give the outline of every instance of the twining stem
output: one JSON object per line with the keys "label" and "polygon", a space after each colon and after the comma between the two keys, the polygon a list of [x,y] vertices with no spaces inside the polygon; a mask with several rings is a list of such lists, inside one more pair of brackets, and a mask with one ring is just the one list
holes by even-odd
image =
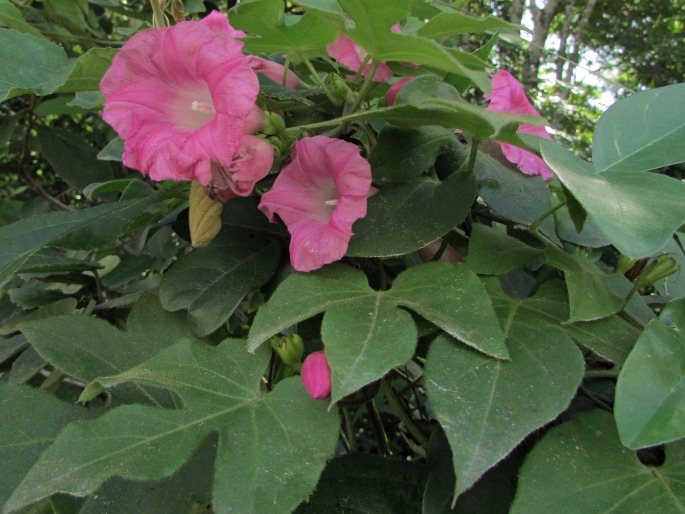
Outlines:
{"label": "twining stem", "polygon": [[611,406],[602,400],[589,390],[585,387],[581,385],[579,389],[584,395],[599,407],[604,409],[610,412],[612,412]]}
{"label": "twining stem", "polygon": [[[360,106],[372,84],[372,80],[380,63],[379,61],[372,61],[371,66],[367,74],[360,90],[357,94],[355,101],[350,108],[348,114],[353,114],[358,108]],[[360,69],[364,69],[361,66]]]}
{"label": "twining stem", "polygon": [[362,61],[354,77],[354,81],[357,82],[359,81],[361,77],[364,70],[369,63],[371,59],[371,56],[367,54]]}
{"label": "twining stem", "polygon": [[424,448],[428,448],[429,440],[418,427],[404,407],[400,399],[396,394],[388,378],[386,377],[381,380],[381,384],[382,390],[388,401],[398,415],[400,419],[412,435]]}
{"label": "twining stem", "polygon": [[338,106],[341,104],[341,100],[333,96],[332,94],[321,78],[316,70],[310,61],[302,54],[298,54],[305,64],[319,86],[324,92],[325,95],[332,104]]}
{"label": "twining stem", "polygon": [[547,218],[566,205],[566,199],[548,210],[530,224],[529,229],[532,232],[537,232],[539,227],[544,221]]}
{"label": "twining stem", "polygon": [[357,446],[355,434],[354,425],[348,407],[343,407],[341,408],[345,425],[346,437],[348,444],[348,450],[352,453],[357,452]]}
{"label": "twining stem", "polygon": [[439,261],[442,256],[448,245],[448,238],[446,234],[442,239],[439,247],[435,254],[434,254],[430,260],[431,262],[435,262]]}
{"label": "twining stem", "polygon": [[370,423],[375,436],[379,452],[382,456],[390,456],[391,452],[388,443],[388,439],[379,413],[372,398],[370,401],[366,403],[366,407]]}

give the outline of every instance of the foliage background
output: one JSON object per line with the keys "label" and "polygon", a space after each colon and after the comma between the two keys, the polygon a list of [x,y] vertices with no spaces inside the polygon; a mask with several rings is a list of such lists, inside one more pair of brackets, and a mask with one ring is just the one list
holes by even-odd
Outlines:
{"label": "foliage background", "polygon": [[[286,512],[369,511],[446,513],[458,493],[457,512],[601,512],[618,506],[627,512],[680,512],[683,507],[683,300],[681,226],[685,218],[681,178],[683,25],[683,1],[397,2],[415,25],[444,12],[488,16],[531,27],[532,33],[501,25],[490,63],[518,75],[564,145],[593,163],[578,160],[557,144],[541,145],[542,154],[558,176],[549,184],[519,174],[499,160],[494,144],[483,142],[471,174],[457,173],[474,146],[457,144],[450,130],[432,125],[437,111],[426,111],[413,127],[386,125],[373,111],[385,92],[382,85],[371,91],[365,109],[343,135],[361,143],[374,167],[374,183],[386,188],[387,207],[358,225],[346,261],[311,275],[293,274],[287,264],[285,227],[266,223],[250,198],[225,205],[222,235],[206,250],[189,249],[186,184],[154,184],[120,165],[121,143],[100,117],[99,81],[116,51],[132,33],[147,27],[153,11],[146,2],[64,0],[0,1],[0,74],[11,79],[0,84],[0,166],[1,278],[0,341],[2,429],[0,495],[5,511],[70,512]],[[326,81],[336,71],[316,41],[342,31],[336,5],[357,16],[359,2],[244,2],[230,21],[264,35],[249,51],[292,53],[294,70],[315,86],[302,52]],[[296,331],[305,339],[307,353],[326,346],[334,373],[334,408],[306,397],[297,379],[285,379],[268,395],[259,384],[263,374],[271,385],[286,371],[263,340]],[[298,96],[265,82],[260,104],[286,113],[288,126],[331,120],[341,113],[314,87]],[[417,249],[441,235],[467,263],[425,263]],[[319,32],[301,33],[285,48],[278,17],[285,7],[294,17],[306,12]],[[600,118],[608,95],[620,99],[643,89],[670,86],[650,112],[651,96]],[[450,35],[440,43],[473,52],[492,39],[493,31]],[[648,164],[625,162],[606,150],[617,142],[635,148]],[[183,6],[188,17],[235,6],[188,1]],[[411,103],[443,94],[429,78],[415,87]],[[423,155],[424,170],[405,164],[425,138],[435,142]],[[396,12],[375,0],[370,27]],[[467,82],[463,97],[482,105],[482,91]],[[634,127],[635,111],[659,122]],[[401,214],[408,220],[405,235],[391,229]],[[365,321],[371,309],[380,325],[372,330]],[[201,286],[199,295],[188,289],[217,280],[217,289]],[[423,171],[441,179],[433,190]],[[478,116],[473,132],[492,121]],[[278,135],[286,158],[289,139]],[[349,366],[363,354],[360,370]],[[672,139],[654,144],[665,131]],[[361,82],[348,82],[356,94]],[[617,136],[614,127],[631,127]]]}

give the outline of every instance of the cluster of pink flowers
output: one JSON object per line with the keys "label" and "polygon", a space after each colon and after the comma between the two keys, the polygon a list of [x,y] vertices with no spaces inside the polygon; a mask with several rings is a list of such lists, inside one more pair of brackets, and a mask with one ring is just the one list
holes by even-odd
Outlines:
{"label": "cluster of pink flowers", "polygon": [[[265,129],[267,117],[255,104],[259,91],[257,71],[293,90],[304,86],[293,72],[270,60],[243,54],[243,44],[239,39],[247,34],[231,27],[226,16],[214,11],[200,22],[181,22],[170,28],[159,28],[143,31],[133,36],[117,55],[100,84],[106,101],[103,116],[125,142],[124,164],[147,174],[154,180],[186,180],[199,182],[212,198],[225,202],[235,197],[251,194],[257,182],[268,174],[273,164],[274,154],[272,147],[264,138],[252,135]],[[346,253],[354,222],[366,215],[368,195],[373,191],[371,169],[355,144],[322,136],[300,138],[292,148],[290,161],[280,172],[271,189],[262,196],[259,207],[273,223],[276,215],[286,224],[291,236],[290,254],[292,266],[299,271],[312,271],[342,258]],[[516,114],[539,115],[514,77],[506,71],[498,71],[493,78],[489,109]],[[313,398],[327,398],[331,391],[331,371],[323,350],[308,356],[301,368],[301,379]],[[367,77],[371,69],[365,50],[345,36],[341,35],[326,48],[332,57],[352,71]],[[504,155],[524,173],[550,178],[553,173],[537,155],[505,143],[500,143]],[[392,84],[385,98],[386,105],[393,105],[401,88],[414,77],[404,77]],[[385,63],[379,63],[371,80],[386,83],[394,74]],[[551,139],[544,127],[521,125],[517,131]]]}
{"label": "cluster of pink flowers", "polygon": [[[103,116],[125,141],[124,164],[148,174],[155,180],[194,180],[203,185],[210,196],[224,202],[234,197],[250,195],[257,182],[266,176],[272,167],[274,156],[272,147],[262,138],[251,135],[265,128],[265,115],[255,104],[259,89],[256,71],[291,88],[303,87],[296,74],[273,61],[243,54],[242,31],[233,29],[224,15],[214,12],[199,22],[182,22],[172,27],[147,30],[134,35],[116,56],[101,85],[106,100]],[[285,222],[291,235],[290,251],[292,266],[299,271],[311,271],[342,258],[346,252],[354,221],[366,215],[366,199],[372,189],[370,167],[354,144],[321,136],[300,139],[294,146],[289,164],[283,168],[270,191],[263,195],[259,208],[273,221],[276,214]],[[500,71],[493,78],[489,109],[519,114],[540,115],[528,101],[522,87],[508,72]],[[353,71],[358,71],[366,59],[366,52],[343,34],[327,47],[330,55]],[[525,173],[551,177],[551,171],[538,156],[509,144],[500,143],[505,156]],[[406,77],[394,82],[386,96],[386,104],[393,105],[401,87],[412,78]],[[380,63],[373,77],[374,81],[388,81],[393,75],[385,63]],[[518,131],[550,138],[545,128],[521,125]],[[370,71],[368,65],[360,73],[365,76]]]}

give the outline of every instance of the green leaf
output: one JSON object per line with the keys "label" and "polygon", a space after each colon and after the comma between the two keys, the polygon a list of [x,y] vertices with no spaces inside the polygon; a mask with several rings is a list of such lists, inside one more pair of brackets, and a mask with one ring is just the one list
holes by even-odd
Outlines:
{"label": "green leaf", "polygon": [[339,3],[353,20],[355,24],[354,28],[345,30],[345,35],[360,45],[376,61],[417,63],[460,75],[468,78],[475,84],[482,88],[490,84],[487,75],[482,70],[486,64],[477,57],[460,51],[450,51],[432,40],[407,34],[399,34],[392,32],[391,27],[407,15],[410,3],[406,0],[389,3],[384,0],[340,0]]}
{"label": "green leaf", "polygon": [[564,272],[568,289],[570,306],[570,322],[581,321],[590,321],[604,318],[619,311],[625,303],[625,299],[615,293],[610,286],[606,277],[595,265],[583,257],[567,253],[550,245],[545,254],[545,261],[550,265]]}
{"label": "green leaf", "polygon": [[102,77],[111,64],[114,57],[119,50],[115,48],[93,48],[82,55],[75,61],[65,83],[58,88],[57,92],[61,93],[99,90]]}
{"label": "green leaf", "polygon": [[[685,300],[680,299],[669,303],[660,319],[651,321],[644,330],[627,359],[621,371],[616,385],[615,416],[621,442],[629,448],[640,448],[670,442],[685,437],[685,337],[683,337],[685,309]],[[664,320],[674,321],[672,325],[667,324]]]}
{"label": "green leaf", "polygon": [[93,391],[130,381],[146,386],[170,388],[182,398],[184,408],[171,410],[139,405],[117,407],[98,420],[88,423],[70,425],[41,457],[10,498],[6,508],[10,512],[60,491],[77,496],[84,496],[94,491],[106,480],[116,475],[135,480],[155,480],[170,475],[192,456],[201,442],[214,433],[218,434],[213,493],[213,507],[216,512],[267,513],[290,512],[312,492],[328,457],[332,454],[337,441],[339,422],[337,413],[327,411],[326,403],[310,399],[298,379],[281,381],[274,391],[265,395],[260,390],[260,381],[266,365],[266,354],[250,355],[239,340],[227,340],[217,347],[210,347],[198,342],[181,341],[148,361],[118,376],[101,379],[84,390],[84,400]]}
{"label": "green leaf", "polygon": [[25,337],[21,334],[10,337],[0,337],[0,365],[26,348],[28,344]]}
{"label": "green leaf", "polygon": [[31,92],[41,95],[46,95],[53,92],[65,82],[72,66],[63,48],[44,39],[40,39],[31,35],[13,30],[0,28],[0,75],[2,79],[0,83],[0,102],[18,95]]}
{"label": "green leaf", "polygon": [[[42,357],[67,374],[84,381],[91,381],[97,377],[116,374],[128,369],[150,358],[181,338],[193,338],[183,314],[170,313],[162,309],[157,298],[151,294],[146,294],[135,304],[129,316],[127,331],[123,332],[103,320],[82,315],[58,316],[21,324],[21,329],[29,341]],[[123,400],[135,400],[157,403],[168,401],[168,397],[141,387],[116,390],[115,396]]]}
{"label": "green leaf", "polygon": [[440,127],[422,127],[411,129],[401,129],[391,126],[386,126],[380,132],[377,143],[374,147],[368,159],[372,167],[373,178],[375,183],[387,181],[405,181],[417,177],[432,167],[440,155],[452,153],[460,146],[455,137],[454,132]]}
{"label": "green leaf", "polygon": [[53,212],[23,219],[0,228],[0,245],[7,250],[0,257],[0,283],[4,283],[37,252],[47,245],[78,250],[91,250],[116,238],[136,216],[152,202],[152,198],[114,203],[71,212]]}
{"label": "green leaf", "polygon": [[0,0],[0,23],[8,28],[35,36],[39,38],[45,38],[40,31],[28,23],[26,22],[19,9],[12,3],[8,0]]}
{"label": "green leaf", "polygon": [[0,228],[0,246],[6,250],[0,257],[0,284],[6,282],[16,270],[21,269],[30,258],[45,246],[54,246],[72,249],[81,249],[90,251],[112,240],[125,230],[129,223],[155,199],[154,196],[138,200],[125,201],[69,212],[56,212],[29,217]]}
{"label": "green leaf", "polygon": [[350,241],[347,252],[347,256],[382,257],[406,254],[423,247],[441,236],[463,221],[472,206],[476,193],[476,185],[472,177],[454,173],[443,182],[433,179],[418,180],[407,184],[395,185],[388,185],[368,200],[367,215],[353,224],[354,235]]}
{"label": "green leaf", "polygon": [[370,118],[382,118],[400,127],[410,128],[419,125],[440,125],[449,129],[461,129],[479,140],[494,139],[525,147],[525,144],[516,131],[520,124],[542,125],[546,122],[542,118],[528,115],[515,115],[487,109],[473,104],[463,99],[456,90],[433,75],[428,74],[417,77],[403,86],[393,106],[347,116],[345,120],[353,121]]}
{"label": "green leaf", "polygon": [[430,38],[438,38],[463,34],[474,33],[481,33],[498,31],[503,32],[509,32],[518,35],[523,28],[521,26],[508,23],[501,19],[490,16],[486,18],[479,18],[458,12],[443,12],[434,17],[422,27],[417,30],[417,35]]}
{"label": "green leaf", "polygon": [[321,23],[317,17],[307,12],[303,16],[284,15],[284,6],[280,0],[254,0],[240,3],[232,12],[230,20],[234,27],[256,35],[258,37],[249,37],[242,39],[245,43],[245,51],[254,54],[270,54],[274,53],[285,54],[321,49],[334,40],[338,34],[337,30],[325,23]]}
{"label": "green leaf", "polygon": [[421,495],[425,484],[426,474],[425,466],[396,459],[388,459],[369,454],[356,453],[343,456],[330,461],[323,472],[314,494],[296,510],[294,514],[318,514],[326,512],[414,514],[421,511]]}
{"label": "green leaf", "polygon": [[[363,273],[343,265],[333,265],[312,273],[295,273],[282,282],[266,304],[259,309],[249,334],[249,350],[253,350],[270,337],[303,320],[325,311],[342,306],[364,306],[366,315],[376,319],[380,317],[382,305],[388,302],[411,309],[468,345],[496,358],[507,358],[506,349],[487,294],[477,277],[464,266],[445,263],[429,263],[406,270],[395,279],[392,290],[386,291],[375,291],[370,288]],[[393,346],[385,348],[387,342],[384,335],[369,331],[370,326],[380,321],[371,321],[355,325],[360,332],[347,331],[333,340],[334,345],[344,338],[363,340],[375,333],[376,339],[369,339],[366,345],[381,344],[387,352],[394,352]],[[347,367],[354,364],[362,372],[361,366],[374,367],[374,363],[366,358],[355,364],[352,358]],[[408,337],[409,327],[402,321],[405,326],[400,332]],[[334,319],[341,319],[343,315],[333,313]]]}
{"label": "green leaf", "polygon": [[47,305],[46,306],[31,312],[0,327],[0,335],[7,335],[20,330],[20,324],[59,315],[74,314],[78,313],[77,304],[77,300],[73,298],[66,298]]}
{"label": "green leaf", "polygon": [[3,505],[40,455],[53,441],[59,432],[71,421],[87,419],[93,416],[93,412],[59,400],[42,391],[25,386],[0,383],[0,408],[3,414],[0,418],[0,436],[3,440],[0,444],[0,460],[3,464],[0,468],[0,506]]}
{"label": "green leaf", "polygon": [[98,160],[97,156],[98,152],[91,146],[77,133],[72,130],[46,126],[38,128],[38,136],[43,157],[49,162],[60,177],[71,186],[81,191],[88,185],[95,182],[104,182],[113,179],[113,173],[108,163]]}
{"label": "green leaf", "polygon": [[[474,169],[476,179],[479,185],[479,194],[491,209],[498,214],[515,222],[529,225],[549,210],[551,206],[549,189],[540,176],[528,176],[502,162],[503,156],[499,147],[494,143],[484,142],[480,144]],[[541,232],[554,241],[558,241],[553,221],[551,217],[544,221],[540,228]]]}
{"label": "green leaf", "polygon": [[489,469],[515,448],[526,435],[553,419],[568,406],[582,378],[584,367],[582,355],[571,339],[553,319],[559,307],[542,288],[535,297],[524,300],[515,300],[503,294],[495,282],[489,289],[493,297],[494,306],[504,330],[510,357],[509,361],[494,360],[455,344],[452,339],[444,335],[439,336],[430,347],[425,370],[427,392],[437,418],[443,428],[451,446],[457,478],[455,498],[467,490]]}
{"label": "green leaf", "polygon": [[38,372],[46,366],[47,362],[37,353],[33,347],[29,347],[14,360],[8,378],[9,383],[18,384],[24,384],[34,377]]}
{"label": "green leaf", "polygon": [[452,453],[443,430],[438,425],[432,433],[428,450],[428,477],[422,503],[422,514],[507,514],[515,493],[516,476],[520,465],[521,458],[516,450],[508,457],[489,470],[472,488],[460,496],[455,510],[451,509],[453,498],[455,480]]}
{"label": "green leaf", "polygon": [[559,179],[593,218],[599,230],[624,254],[634,259],[644,258],[653,255],[663,247],[676,229],[685,222],[685,183],[667,176],[651,173],[627,171],[607,171],[600,174],[595,172],[589,164],[579,159],[559,145],[548,141],[543,141],[540,145],[544,159]]}
{"label": "green leaf", "polygon": [[682,478],[685,471],[685,445],[681,443],[667,446],[665,463],[659,467],[651,467],[641,464],[634,452],[623,447],[618,439],[612,416],[605,412],[597,410],[581,414],[574,419],[550,430],[529,454],[519,475],[519,487],[511,512],[515,514],[547,514],[551,512],[563,512],[567,514],[577,514],[619,512],[627,514],[638,514],[647,512],[672,513],[685,511],[685,489]]}
{"label": "green leaf", "polygon": [[105,161],[114,161],[121,162],[123,158],[124,148],[124,141],[118,137],[114,137],[97,155],[97,159]]}
{"label": "green leaf", "polygon": [[208,247],[198,249],[181,257],[165,274],[160,287],[160,299],[164,308],[171,311],[187,310],[192,329],[201,337],[207,336],[227,321],[247,293],[264,285],[272,276],[279,262],[279,247],[273,240],[256,237],[251,232],[233,229],[225,229]]}
{"label": "green leaf", "polygon": [[214,458],[216,441],[209,437],[191,460],[185,464],[171,477],[153,482],[143,482],[118,478],[110,479],[92,495],[87,498],[78,514],[129,514],[134,513],[157,514],[188,514],[201,511],[192,510],[195,503],[206,505],[211,503],[212,478],[213,470],[211,464]]}
{"label": "green leaf", "polygon": [[601,357],[618,365],[622,365],[638,339],[642,331],[617,314],[603,319],[589,322],[579,322],[567,325],[570,335],[579,343],[588,348]]}
{"label": "green leaf", "polygon": [[316,14],[316,16],[324,20],[332,26],[336,26],[343,29],[345,25],[345,14],[344,12],[336,0],[296,0],[293,3],[302,7],[307,11]]}
{"label": "green leaf", "polygon": [[472,225],[472,231],[469,244],[468,265],[471,270],[478,274],[492,274],[496,275],[503,274],[518,268],[544,253],[542,249],[534,248],[496,228],[477,223]]}
{"label": "green leaf", "polygon": [[375,298],[371,297],[358,300],[354,303],[343,305],[333,306],[326,311],[321,329],[321,337],[326,345],[326,356],[332,371],[332,391],[331,402],[336,402],[340,399],[381,377],[391,369],[404,364],[412,358],[417,342],[417,330],[410,314],[400,309],[385,295],[378,294]]}
{"label": "green leaf", "polygon": [[594,165],[599,172],[633,172],[650,170],[685,161],[685,149],[682,144],[685,134],[685,84],[674,84],[665,87],[639,92],[612,105],[600,118],[593,136],[592,148]]}

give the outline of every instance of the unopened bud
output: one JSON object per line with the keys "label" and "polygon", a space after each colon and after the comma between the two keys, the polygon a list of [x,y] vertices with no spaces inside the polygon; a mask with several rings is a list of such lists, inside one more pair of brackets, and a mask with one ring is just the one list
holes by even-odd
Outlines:
{"label": "unopened bud", "polygon": [[306,358],[301,370],[301,380],[307,391],[312,398],[321,399],[329,397],[331,393],[331,371],[326,357],[324,351],[319,351],[311,354]]}
{"label": "unopened bud", "polygon": [[331,88],[331,92],[333,96],[342,100],[348,103],[354,103],[354,95],[349,87],[343,79],[339,75],[335,74],[331,74],[329,78]]}
{"label": "unopened bud", "polygon": [[661,255],[656,260],[654,267],[648,271],[644,277],[642,285],[650,285],[661,279],[665,278],[677,272],[679,267],[676,261],[672,258],[666,255]]}
{"label": "unopened bud", "polygon": [[193,181],[191,187],[189,198],[189,224],[192,246],[198,248],[207,246],[218,234],[222,226],[221,215],[223,204],[209,197],[206,193],[202,185],[197,182]]}
{"label": "unopened bud", "polygon": [[286,128],[285,122],[282,117],[277,114],[269,111],[266,115],[266,122],[262,132],[267,135],[273,136],[282,133]]}
{"label": "unopened bud", "polygon": [[301,360],[304,349],[304,344],[302,338],[297,334],[290,336],[275,336],[270,339],[270,343],[273,349],[277,352],[284,364],[296,370],[299,370],[301,366]]}

